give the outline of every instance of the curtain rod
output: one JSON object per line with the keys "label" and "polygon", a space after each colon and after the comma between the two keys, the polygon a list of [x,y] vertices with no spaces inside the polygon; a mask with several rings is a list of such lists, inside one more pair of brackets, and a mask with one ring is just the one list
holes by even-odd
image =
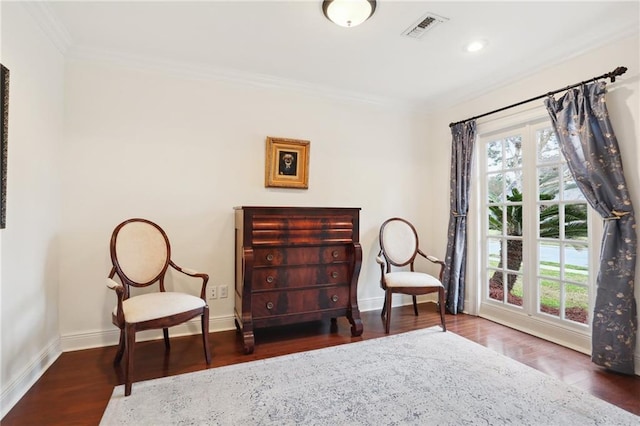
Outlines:
{"label": "curtain rod", "polygon": [[473,120],[480,118],[518,106],[567,90],[594,81],[602,79],[611,78],[611,83],[615,82],[615,77],[623,74],[627,71],[627,67],[617,67],[617,68],[610,72],[579,83],[578,83],[541,95],[504,107],[463,120],[454,123],[450,123],[450,127]]}

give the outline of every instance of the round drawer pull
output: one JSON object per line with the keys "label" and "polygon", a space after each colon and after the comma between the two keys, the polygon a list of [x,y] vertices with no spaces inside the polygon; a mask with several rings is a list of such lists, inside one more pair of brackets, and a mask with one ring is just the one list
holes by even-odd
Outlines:
{"label": "round drawer pull", "polygon": [[331,299],[333,302],[337,302],[339,298],[337,297],[339,296],[334,294],[331,298]]}
{"label": "round drawer pull", "polygon": [[334,250],[332,253],[333,258],[338,258],[339,254],[337,250]]}
{"label": "round drawer pull", "polygon": [[266,307],[268,310],[272,310],[274,306],[273,302],[270,301],[266,303]]}
{"label": "round drawer pull", "polygon": [[266,260],[271,262],[272,261],[274,257],[273,254],[269,253],[268,255],[267,253]]}
{"label": "round drawer pull", "polygon": [[334,272],[331,272],[331,277],[335,279],[336,278],[338,277],[338,273],[336,271],[332,271]]}
{"label": "round drawer pull", "polygon": [[266,279],[267,283],[273,283],[274,279],[273,276],[268,276]]}

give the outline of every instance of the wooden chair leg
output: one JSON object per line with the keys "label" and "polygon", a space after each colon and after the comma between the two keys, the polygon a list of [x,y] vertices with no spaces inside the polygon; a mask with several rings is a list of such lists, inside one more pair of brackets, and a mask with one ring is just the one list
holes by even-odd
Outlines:
{"label": "wooden chair leg", "polygon": [[132,389],[132,377],[134,373],[134,368],[133,364],[134,360],[135,332],[135,328],[130,325],[125,325],[126,343],[126,347],[125,351],[126,355],[125,360],[125,396],[130,396]]}
{"label": "wooden chair leg", "polygon": [[170,350],[170,343],[169,339],[168,328],[163,328],[163,333],[165,346],[166,350]]}
{"label": "wooden chair leg", "polygon": [[207,366],[211,363],[211,357],[210,353],[208,336],[209,332],[209,310],[208,306],[205,306],[201,318],[202,335],[203,339],[204,353]]}
{"label": "wooden chair leg", "polygon": [[119,345],[114,360],[114,365],[118,365],[121,361],[122,358],[125,351],[125,334],[124,329],[120,329]]}
{"label": "wooden chair leg", "polygon": [[413,295],[412,298],[413,302],[414,312],[415,316],[418,316],[418,312],[417,299],[416,295]]}
{"label": "wooden chair leg", "polygon": [[391,309],[392,293],[390,289],[386,289],[385,300],[386,315],[385,324],[385,333],[389,335],[390,329]]}
{"label": "wooden chair leg", "polygon": [[440,288],[439,291],[439,305],[440,315],[443,332],[446,332],[445,315],[445,293],[444,288]]}
{"label": "wooden chair leg", "polygon": [[382,309],[381,316],[383,319],[385,316],[386,311],[387,297],[387,293],[385,289],[385,297]]}

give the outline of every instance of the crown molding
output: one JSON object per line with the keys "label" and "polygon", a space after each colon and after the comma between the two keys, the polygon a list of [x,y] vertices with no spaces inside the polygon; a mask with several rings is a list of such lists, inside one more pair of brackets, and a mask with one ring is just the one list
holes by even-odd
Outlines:
{"label": "crown molding", "polygon": [[263,74],[248,72],[230,68],[217,67],[200,63],[193,63],[176,61],[113,50],[101,49],[85,46],[74,46],[67,51],[66,60],[89,61],[110,63],[116,66],[150,72],[158,72],[175,75],[184,78],[203,80],[222,81],[261,88],[284,90],[316,96],[334,100],[351,102],[392,109],[411,111],[413,108],[413,104],[391,98],[381,97],[359,92],[349,91]]}
{"label": "crown molding", "polygon": [[[432,114],[440,110],[452,108],[491,94],[501,89],[561,65],[566,62],[587,54],[591,52],[608,46],[614,43],[622,42],[633,37],[640,37],[640,27],[630,26],[621,29],[608,37],[584,41],[581,48],[575,50],[569,54],[565,51],[560,52],[543,64],[533,65],[527,71],[516,76],[510,76],[504,71],[496,71],[491,79],[487,80],[484,85],[477,87],[472,84],[447,92],[432,95],[429,99],[417,109],[426,114]],[[637,70],[630,69],[624,76],[618,78],[618,83],[637,75]],[[605,72],[611,67],[624,64],[610,64],[601,72]]]}
{"label": "crown molding", "polygon": [[69,49],[72,44],[72,39],[70,34],[67,29],[57,16],[45,1],[29,1],[20,3],[28,12],[59,51],[64,55]]}
{"label": "crown molding", "polygon": [[414,108],[412,104],[394,99],[376,96],[364,93],[349,91],[266,75],[225,68],[209,66],[202,64],[181,62],[127,53],[84,46],[76,46],[68,30],[52,9],[43,1],[30,1],[21,3],[58,50],[68,59],[101,61],[114,63],[124,67],[152,71],[160,71],[189,78],[224,81],[263,88],[282,89],[324,97],[329,99],[352,102],[393,109],[410,110]]}

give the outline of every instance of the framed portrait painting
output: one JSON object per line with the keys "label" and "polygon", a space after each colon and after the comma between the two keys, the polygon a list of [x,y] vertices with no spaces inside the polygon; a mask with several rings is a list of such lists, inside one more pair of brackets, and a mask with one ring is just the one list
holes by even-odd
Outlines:
{"label": "framed portrait painting", "polygon": [[265,187],[278,187],[307,189],[308,187],[310,142],[305,140],[288,139],[284,138],[267,137],[266,141],[265,180]]}

